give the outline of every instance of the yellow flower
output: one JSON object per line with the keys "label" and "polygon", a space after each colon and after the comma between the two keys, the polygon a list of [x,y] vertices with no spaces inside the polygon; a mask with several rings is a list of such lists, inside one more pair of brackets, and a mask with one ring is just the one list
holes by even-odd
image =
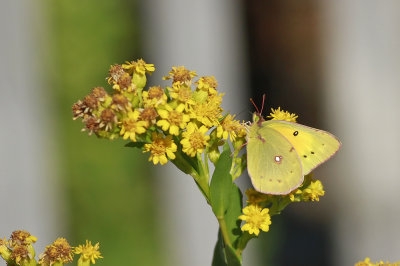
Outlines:
{"label": "yellow flower", "polygon": [[73,120],[76,120],[78,118],[84,118],[87,114],[89,110],[90,109],[86,107],[88,106],[85,106],[84,102],[80,100],[77,101],[77,102],[73,104],[72,108],[73,116]]}
{"label": "yellow flower", "polygon": [[366,257],[364,261],[357,262],[355,265],[356,266],[370,266],[375,265],[375,264],[371,262],[369,257]]}
{"label": "yellow flower", "polygon": [[110,131],[118,121],[117,117],[113,110],[109,108],[107,108],[103,110],[100,115],[100,119],[99,128],[104,130],[106,131]]}
{"label": "yellow flower", "polygon": [[145,144],[144,147],[144,151],[142,152],[151,152],[150,156],[149,161],[153,161],[154,166],[155,165],[159,163],[162,165],[166,164],[168,161],[167,157],[172,160],[177,156],[173,153],[177,151],[177,146],[172,139],[172,135],[166,136],[164,139],[163,134],[154,132],[152,134],[152,143],[150,144]]}
{"label": "yellow flower", "polygon": [[108,83],[113,85],[113,89],[117,91],[125,90],[128,91],[132,91],[132,82],[131,77],[129,73],[125,72],[122,66],[117,64],[115,65],[111,65],[109,72],[109,76],[107,79]]}
{"label": "yellow flower", "polygon": [[163,89],[159,86],[152,86],[154,87],[150,87],[148,91],[143,91],[142,94],[144,105],[144,106],[149,107],[157,107],[157,106],[165,104],[167,101],[167,95],[165,94]]}
{"label": "yellow flower", "polygon": [[7,242],[6,237],[2,238],[4,239],[0,238],[0,247],[5,246],[7,245],[8,241]]}
{"label": "yellow flower", "polygon": [[360,261],[355,264],[355,266],[399,266],[400,264],[400,262],[396,262],[392,263],[388,262],[384,263],[382,260],[379,262],[371,262],[370,258],[368,257],[366,257],[364,261]]}
{"label": "yellow flower", "polygon": [[227,140],[229,135],[231,142],[235,141],[237,135],[240,131],[244,129],[243,125],[238,121],[233,119],[236,116],[231,116],[229,113],[224,119],[217,128],[217,137]]}
{"label": "yellow flower", "polygon": [[10,249],[7,246],[8,242],[5,237],[2,240],[0,237],[0,255],[4,260],[8,261],[10,259],[11,255],[12,254]]}
{"label": "yellow flower", "polygon": [[92,246],[91,242],[87,240],[86,241],[86,245],[80,245],[77,247],[75,247],[74,253],[77,254],[81,254],[81,256],[79,259],[78,264],[79,266],[79,263],[84,263],[89,261],[93,264],[95,264],[95,259],[102,258],[101,254],[99,250],[99,243],[96,243],[95,246]]}
{"label": "yellow flower", "polygon": [[112,97],[112,101],[111,108],[116,111],[119,112],[124,112],[129,111],[132,109],[132,105],[128,98],[123,95],[118,93],[119,94],[114,94]]}
{"label": "yellow flower", "polygon": [[208,130],[205,126],[201,126],[199,129],[195,123],[189,123],[187,126],[187,131],[183,132],[182,134],[182,138],[183,138],[180,143],[182,144],[182,151],[188,155],[192,157],[196,156],[197,153],[202,153],[204,149],[208,144],[208,140],[210,139],[210,135],[205,135]]}
{"label": "yellow flower", "polygon": [[126,61],[122,66],[123,69],[128,70],[129,73],[132,74],[134,72],[141,75],[145,75],[146,73],[151,74],[155,71],[155,69],[154,64],[147,64],[143,59],[139,59],[139,60],[130,62]]}
{"label": "yellow flower", "polygon": [[173,84],[178,83],[178,84],[182,84],[184,83],[188,85],[190,85],[193,78],[193,77],[197,76],[197,75],[195,71],[191,71],[187,69],[183,66],[180,66],[176,67],[172,67],[172,71],[171,71],[168,73],[169,75],[162,78],[165,80],[173,79]]}
{"label": "yellow flower", "polygon": [[294,202],[300,202],[301,200],[302,193],[301,189],[297,189],[293,191],[288,195],[291,201]]}
{"label": "yellow flower", "polygon": [[184,104],[180,104],[174,109],[168,104],[166,104],[165,107],[167,109],[159,109],[158,112],[160,116],[162,119],[157,122],[157,126],[161,127],[163,131],[167,131],[169,128],[169,134],[174,135],[179,135],[179,129],[184,129],[187,123],[190,119],[190,118],[187,114],[183,113],[185,107]]}
{"label": "yellow flower", "polygon": [[315,181],[311,181],[310,185],[307,188],[303,189],[303,194],[302,196],[304,201],[319,201],[319,197],[324,195],[325,193],[324,189],[323,191],[323,186],[321,182],[322,181],[317,180]]}
{"label": "yellow flower", "polygon": [[32,255],[28,250],[28,246],[22,245],[18,245],[13,248],[13,249],[10,257],[12,261],[13,259],[17,265],[29,265],[28,262],[31,258],[32,260]]}
{"label": "yellow flower", "polygon": [[120,76],[118,80],[115,82],[113,82],[114,84],[112,88],[117,91],[123,91],[132,92],[136,88],[132,83],[132,79],[130,75],[128,73],[124,72],[124,74]]}
{"label": "yellow flower", "polygon": [[192,91],[190,87],[185,84],[179,84],[177,83],[172,86],[172,88],[169,88],[171,98],[172,98],[178,101],[178,103],[183,103],[185,106],[185,110],[188,111],[190,106],[194,105],[196,103],[195,102],[192,98]]}
{"label": "yellow flower", "polygon": [[93,88],[90,94],[100,102],[104,102],[107,99],[108,95],[104,88],[102,87],[96,87],[94,88]]}
{"label": "yellow flower", "polygon": [[99,87],[95,87],[90,94],[88,94],[83,100],[80,100],[74,104],[72,108],[73,112],[73,119],[81,118],[85,119],[91,116],[93,111],[97,110],[100,104],[105,102],[110,97],[104,89],[105,88]]}
{"label": "yellow flower", "polygon": [[[237,134],[239,138],[245,138],[247,135],[247,128],[244,126],[238,131],[238,133]],[[241,124],[243,125],[245,125],[245,123],[243,120]]]}
{"label": "yellow flower", "polygon": [[255,204],[266,201],[268,199],[268,195],[259,192],[254,189],[249,189],[245,191],[247,198],[247,203],[251,204]]}
{"label": "yellow flower", "polygon": [[37,241],[37,237],[36,237],[32,235],[28,232],[24,230],[18,230],[13,232],[12,233],[9,242],[10,247],[14,247],[20,245],[28,245]]}
{"label": "yellow flower", "polygon": [[250,235],[251,234],[256,234],[254,235],[258,236],[260,232],[260,229],[265,232],[269,231],[269,226],[271,223],[269,212],[269,209],[267,208],[262,209],[261,207],[255,204],[252,204],[247,206],[242,210],[244,215],[240,215],[239,218],[240,219],[246,222],[241,228],[242,231],[248,231]]}
{"label": "yellow flower", "polygon": [[122,119],[122,125],[120,133],[120,135],[123,135],[123,139],[127,140],[129,137],[132,141],[136,141],[136,134],[141,134],[145,132],[146,131],[145,127],[147,122],[138,120],[140,114],[139,111],[135,110],[128,113],[126,117]]}
{"label": "yellow flower", "polygon": [[241,123],[242,127],[236,133],[237,135],[234,141],[233,142],[233,146],[235,150],[236,151],[238,152],[239,151],[244,147],[247,142],[246,138],[247,132],[247,128],[244,122]]}
{"label": "yellow flower", "polygon": [[115,64],[117,65],[111,65],[109,71],[109,76],[107,79],[108,83],[110,84],[117,83],[120,78],[126,73],[123,69],[121,65]]}
{"label": "yellow flower", "polygon": [[298,117],[295,113],[292,114],[287,111],[281,110],[279,106],[278,109],[275,109],[271,108],[272,114],[271,112],[269,116],[266,117],[271,118],[271,120],[282,120],[292,122],[296,122],[296,120]]}
{"label": "yellow flower", "polygon": [[209,95],[213,95],[217,94],[217,90],[216,89],[218,85],[217,81],[214,76],[205,76],[203,77],[202,77],[196,82],[197,86],[198,89],[201,90],[207,91]]}
{"label": "yellow flower", "polygon": [[73,255],[72,248],[69,244],[65,238],[58,238],[50,245],[45,247],[45,252],[43,253],[39,256],[40,258],[39,263],[45,265],[52,265],[57,262],[60,263],[67,263],[72,262],[73,258]]}
{"label": "yellow flower", "polygon": [[151,107],[147,107],[143,109],[140,114],[140,120],[144,121],[146,122],[146,126],[147,128],[156,123],[156,118],[159,116],[155,108]]}
{"label": "yellow flower", "polygon": [[196,104],[192,106],[190,114],[190,117],[195,119],[197,120],[209,128],[213,126],[218,126],[219,124],[219,118],[221,118],[221,114],[223,110],[220,106],[222,102],[222,95],[213,95],[208,97],[206,101],[202,102],[196,102]]}
{"label": "yellow flower", "polygon": [[92,116],[90,117],[86,117],[83,121],[85,124],[85,128],[82,129],[82,131],[84,131],[88,130],[88,132],[89,136],[95,133],[97,134],[100,129],[100,119],[96,117]]}

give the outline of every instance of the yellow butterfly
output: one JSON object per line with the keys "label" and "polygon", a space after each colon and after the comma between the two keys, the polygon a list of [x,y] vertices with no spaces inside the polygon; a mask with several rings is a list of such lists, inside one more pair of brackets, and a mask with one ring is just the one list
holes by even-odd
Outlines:
{"label": "yellow butterfly", "polygon": [[297,188],[303,183],[304,175],[308,174],[318,166],[333,156],[339,149],[341,145],[340,141],[333,135],[325,131],[313,128],[296,123],[278,120],[271,120],[265,121],[261,118],[257,120],[256,115],[253,123],[249,127],[249,131],[247,137],[247,165],[250,178],[255,189],[261,193],[277,195],[285,195]]}

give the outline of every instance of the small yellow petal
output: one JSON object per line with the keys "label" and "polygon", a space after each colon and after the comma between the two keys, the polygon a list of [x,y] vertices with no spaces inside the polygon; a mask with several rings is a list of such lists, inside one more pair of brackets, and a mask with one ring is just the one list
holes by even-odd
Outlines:
{"label": "small yellow petal", "polygon": [[269,212],[269,208],[262,208],[256,204],[251,204],[247,206],[242,210],[243,214],[239,216],[239,220],[240,219],[246,222],[241,228],[242,231],[248,231],[250,235],[251,234],[256,234],[254,235],[258,236],[260,232],[260,229],[266,232],[269,230],[269,226],[271,223]]}

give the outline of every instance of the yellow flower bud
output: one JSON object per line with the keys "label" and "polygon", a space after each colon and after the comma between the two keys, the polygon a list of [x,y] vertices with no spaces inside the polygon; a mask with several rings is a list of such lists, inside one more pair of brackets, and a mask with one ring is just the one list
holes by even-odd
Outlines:
{"label": "yellow flower bud", "polygon": [[198,90],[198,91],[193,92],[193,99],[198,103],[203,103],[207,100],[208,96],[208,93],[207,92],[202,90]]}
{"label": "yellow flower bud", "polygon": [[7,246],[7,242],[5,237],[4,239],[0,239],[0,254],[2,258],[6,261],[9,261],[11,256],[11,251]]}
{"label": "yellow flower bud", "polygon": [[216,164],[220,156],[220,152],[218,148],[218,145],[214,145],[211,147],[210,148],[208,152],[208,156],[212,163]]}
{"label": "yellow flower bud", "polygon": [[134,72],[132,78],[132,84],[134,84],[135,85],[137,90],[140,91],[144,88],[147,82],[147,78],[145,74],[140,74],[136,72]]}

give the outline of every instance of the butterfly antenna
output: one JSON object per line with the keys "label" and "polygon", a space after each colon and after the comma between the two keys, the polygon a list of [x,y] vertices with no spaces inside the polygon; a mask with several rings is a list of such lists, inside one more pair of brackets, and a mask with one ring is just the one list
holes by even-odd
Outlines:
{"label": "butterfly antenna", "polygon": [[258,107],[257,107],[252,98],[250,98],[250,100],[254,106],[258,114],[260,114]]}
{"label": "butterfly antenna", "polygon": [[261,110],[260,115],[262,115],[263,110],[266,96],[267,95],[263,94],[263,97]]}

